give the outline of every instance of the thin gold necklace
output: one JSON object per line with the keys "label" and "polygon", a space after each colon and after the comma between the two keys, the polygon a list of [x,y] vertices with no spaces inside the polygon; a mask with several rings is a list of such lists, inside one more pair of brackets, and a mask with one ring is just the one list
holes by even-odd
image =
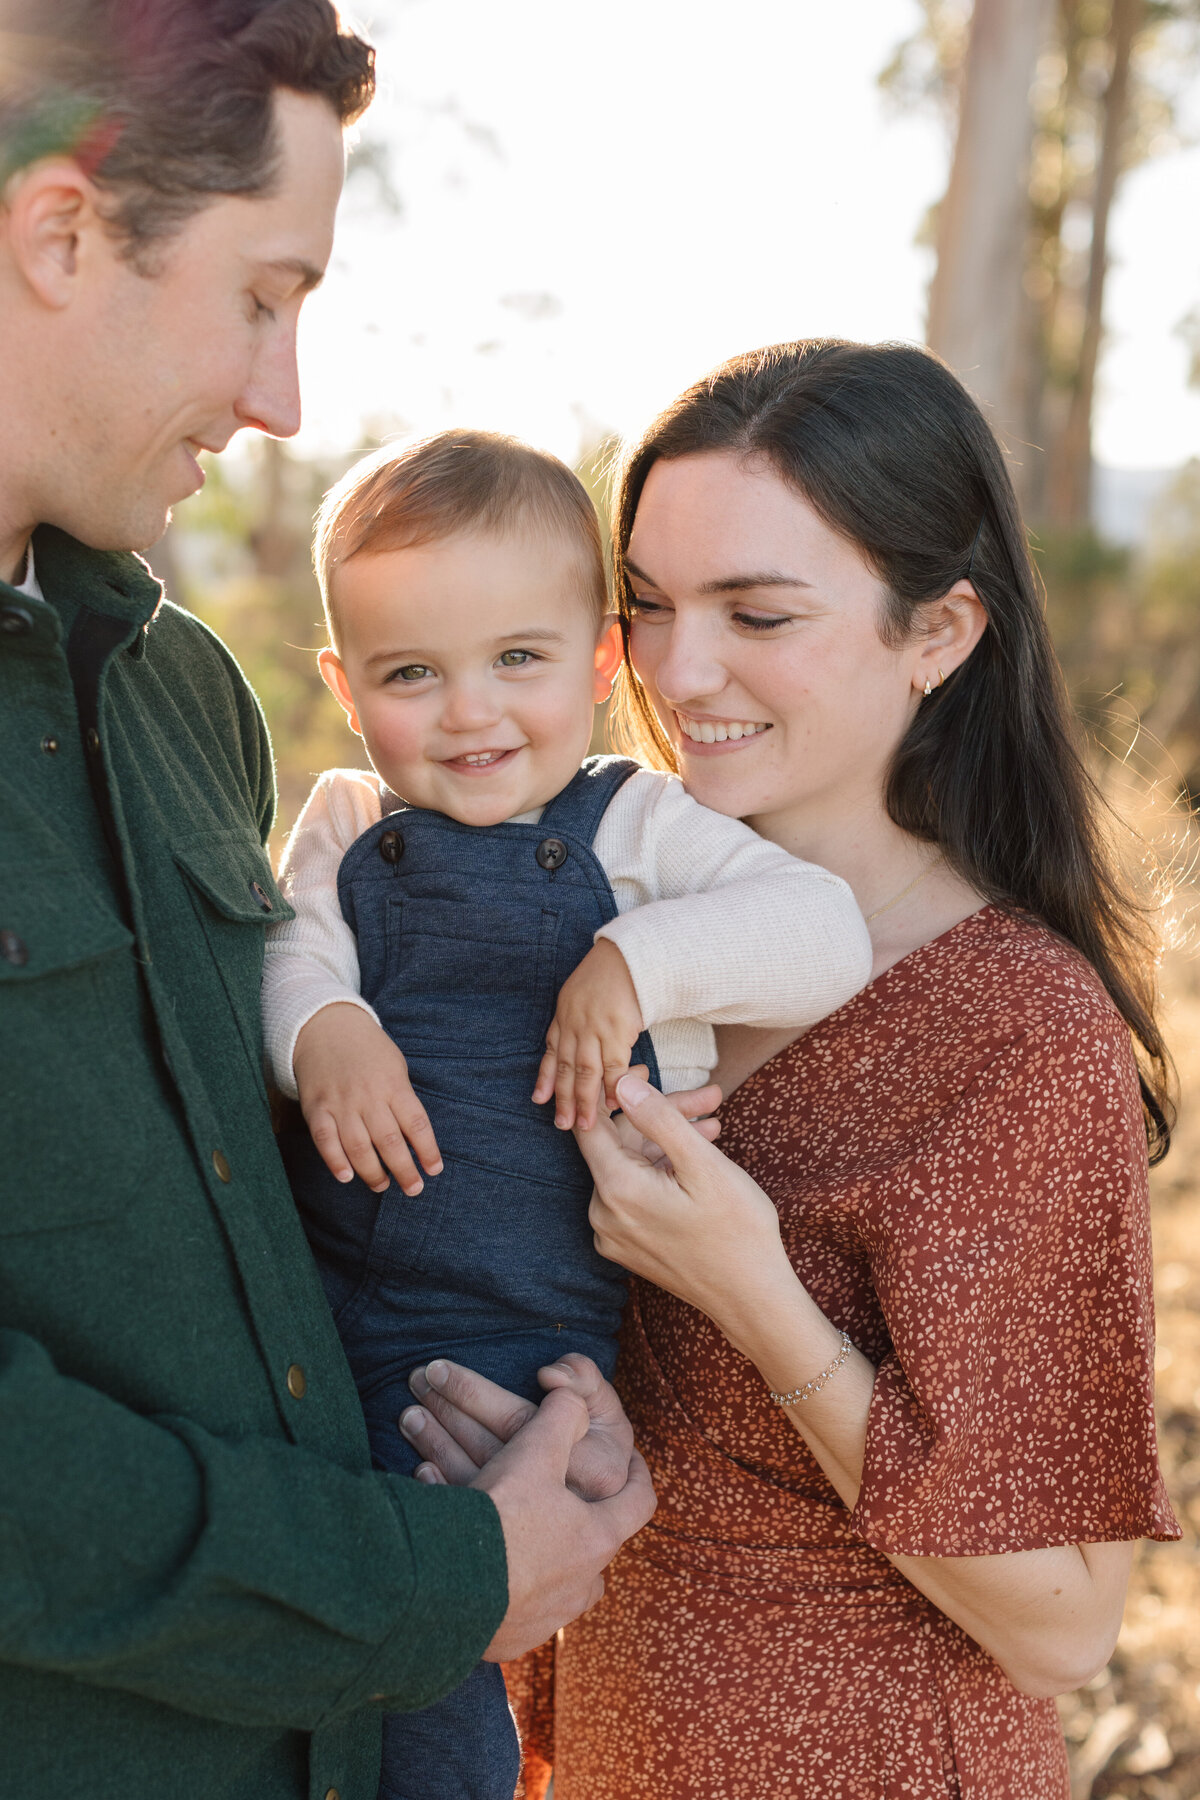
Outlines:
{"label": "thin gold necklace", "polygon": [[939,853],[926,867],[922,872],[885,903],[864,917],[868,924],[891,909],[907,896],[943,862],[943,856]]}

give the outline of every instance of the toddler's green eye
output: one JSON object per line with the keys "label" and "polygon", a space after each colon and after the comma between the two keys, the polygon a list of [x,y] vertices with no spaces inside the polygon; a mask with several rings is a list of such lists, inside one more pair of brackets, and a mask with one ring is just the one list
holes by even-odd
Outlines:
{"label": "toddler's green eye", "polygon": [[498,659],[501,666],[509,668],[523,666],[532,660],[531,653],[527,651],[518,649],[513,649],[503,652]]}
{"label": "toddler's green eye", "polygon": [[432,672],[427,665],[412,664],[403,666],[396,670],[393,678],[397,678],[403,682],[418,682],[429,677]]}

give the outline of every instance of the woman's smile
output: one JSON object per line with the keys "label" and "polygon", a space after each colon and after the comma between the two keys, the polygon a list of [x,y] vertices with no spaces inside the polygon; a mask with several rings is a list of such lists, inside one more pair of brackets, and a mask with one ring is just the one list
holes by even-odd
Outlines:
{"label": "woman's smile", "polygon": [[681,732],[691,745],[705,748],[720,746],[726,748],[748,742],[771,729],[771,723],[704,716],[684,712],[676,708],[673,712]]}

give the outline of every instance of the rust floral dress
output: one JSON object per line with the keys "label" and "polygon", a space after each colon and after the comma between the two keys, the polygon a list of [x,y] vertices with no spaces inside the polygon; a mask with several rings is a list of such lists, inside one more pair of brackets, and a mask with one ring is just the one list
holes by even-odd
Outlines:
{"label": "rust floral dress", "polygon": [[994,1662],[899,1574],[884,1553],[961,1557],[1076,1543],[1179,1535],[1158,1471],[1152,1404],[1153,1329],[1145,1135],[1128,1033],[1086,961],[1043,928],[989,906],[895,965],[848,1005],[776,1056],[738,1090],[724,1110],[722,1147],[773,1196],[793,1266],[820,1306],[877,1365],[859,1504],[847,1511],[754,1369],[701,1313],[642,1281],[634,1281],[617,1380],[659,1494],[658,1514],[613,1564],[602,1604],[508,1674],[526,1745],[525,1793],[538,1800],[553,1768],[557,1800],[1066,1800],[1066,1757],[1054,1703],[1018,1694]]}

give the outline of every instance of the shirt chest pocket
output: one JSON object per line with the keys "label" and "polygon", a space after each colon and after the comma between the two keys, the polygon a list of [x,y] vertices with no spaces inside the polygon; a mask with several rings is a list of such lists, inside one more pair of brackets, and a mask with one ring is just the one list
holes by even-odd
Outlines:
{"label": "shirt chest pocket", "polygon": [[560,918],[557,910],[536,905],[474,904],[399,897],[387,901],[383,920],[386,942],[384,990],[371,1001],[400,1047],[432,1055],[474,1059],[540,1053],[555,1004],[554,968]]}
{"label": "shirt chest pocket", "polygon": [[224,1006],[209,1006],[209,1026],[215,1033],[221,1029],[221,1012],[231,1015],[258,1080],[262,1081],[262,1040],[260,994],[266,926],[295,917],[277,886],[266,855],[254,833],[236,830],[194,837],[172,844],[174,860],[185,879],[198,918],[210,949]]}
{"label": "shirt chest pocket", "polygon": [[0,1237],[98,1222],[121,1211],[144,1177],[146,1139],[142,1080],[145,1051],[138,1031],[142,1005],[133,937],[107,898],[69,862],[0,867],[0,1069],[4,1114],[0,1122]]}

